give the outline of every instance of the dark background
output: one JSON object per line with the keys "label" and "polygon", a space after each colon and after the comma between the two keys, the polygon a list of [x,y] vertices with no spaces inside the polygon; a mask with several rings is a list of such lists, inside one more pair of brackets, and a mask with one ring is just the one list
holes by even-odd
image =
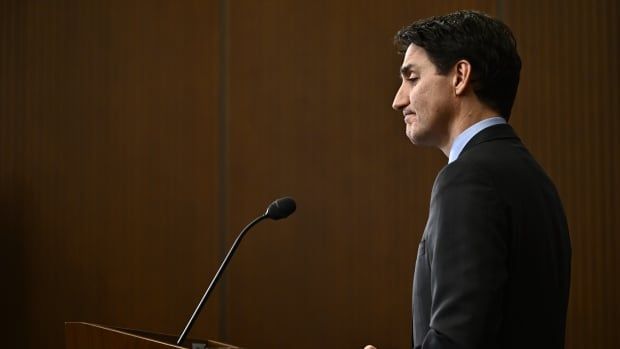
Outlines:
{"label": "dark background", "polygon": [[500,18],[513,28],[524,65],[511,123],[555,182],[567,211],[573,246],[572,282],[567,328],[567,348],[620,348],[620,275],[618,207],[620,203],[618,49],[618,1],[346,1],[257,1],[251,0],[189,1],[67,1],[1,0],[0,5],[0,203],[3,345],[27,348],[63,348],[63,321],[84,321],[178,334],[238,231],[277,197],[291,194],[298,202],[298,211],[285,221],[261,223],[247,236],[191,335],[223,340],[249,348],[359,348],[370,342],[383,349],[408,347],[411,285],[416,250],[427,216],[430,191],[435,175],[447,160],[438,150],[413,147],[404,135],[403,117],[389,108],[398,84],[399,57],[391,43],[394,32],[415,19],[463,8],[475,8]]}

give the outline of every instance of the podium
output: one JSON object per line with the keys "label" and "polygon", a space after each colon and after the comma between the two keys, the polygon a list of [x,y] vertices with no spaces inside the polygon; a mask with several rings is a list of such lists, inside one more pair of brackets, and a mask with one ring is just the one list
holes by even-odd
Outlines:
{"label": "podium", "polygon": [[229,349],[239,349],[238,347],[210,340],[201,340],[187,339],[182,346],[175,345],[177,337],[169,335],[150,333],[145,331],[115,328],[94,324],[79,322],[65,322],[65,348],[68,349],[163,349],[181,349],[185,348],[196,349],[226,348]]}

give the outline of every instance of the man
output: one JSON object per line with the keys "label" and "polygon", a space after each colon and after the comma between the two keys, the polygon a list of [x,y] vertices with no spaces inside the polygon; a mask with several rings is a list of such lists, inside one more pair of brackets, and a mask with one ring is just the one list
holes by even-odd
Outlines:
{"label": "man", "polygon": [[429,216],[418,250],[413,287],[413,347],[418,348],[563,348],[569,287],[571,248],[566,220],[560,200],[552,182],[533,158],[507,123],[517,90],[521,65],[514,38],[509,28],[499,21],[479,12],[461,11],[447,15],[420,20],[402,29],[396,36],[396,43],[404,54],[401,70],[402,82],[393,102],[393,108],[402,112],[406,126],[406,135],[414,144],[439,148],[448,158],[448,164],[439,172],[432,191]]}

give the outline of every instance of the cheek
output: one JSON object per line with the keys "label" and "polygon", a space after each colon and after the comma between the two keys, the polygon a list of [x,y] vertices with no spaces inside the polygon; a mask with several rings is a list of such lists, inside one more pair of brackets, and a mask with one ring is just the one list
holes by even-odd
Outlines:
{"label": "cheek", "polygon": [[410,101],[413,109],[415,113],[419,115],[423,115],[427,113],[428,103],[428,97],[426,92],[422,89],[417,89],[413,90],[410,96]]}
{"label": "cheek", "polygon": [[449,101],[445,93],[446,87],[440,85],[440,83],[436,81],[431,81],[426,84],[417,86],[417,89],[413,90],[411,95],[412,99],[411,102],[414,109],[417,113],[426,118],[433,117],[438,114],[443,114],[444,110],[448,107]]}

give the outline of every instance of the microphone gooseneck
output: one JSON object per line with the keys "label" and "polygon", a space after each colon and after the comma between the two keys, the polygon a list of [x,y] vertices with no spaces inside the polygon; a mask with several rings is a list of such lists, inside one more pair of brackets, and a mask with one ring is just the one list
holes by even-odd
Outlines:
{"label": "microphone gooseneck", "polygon": [[296,202],[291,197],[284,197],[271,203],[264,214],[254,219],[254,220],[244,227],[235,240],[207,289],[198,304],[185,327],[177,340],[176,344],[180,346],[184,341],[192,327],[197,317],[213,289],[221,277],[225,269],[247,231],[262,220],[268,218],[276,220],[288,217],[291,214],[296,210]]}

